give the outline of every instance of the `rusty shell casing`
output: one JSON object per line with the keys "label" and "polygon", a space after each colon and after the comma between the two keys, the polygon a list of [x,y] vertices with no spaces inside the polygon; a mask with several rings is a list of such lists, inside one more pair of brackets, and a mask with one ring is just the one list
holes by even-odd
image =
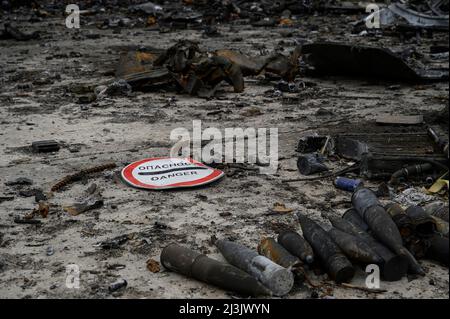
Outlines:
{"label": "rusty shell casing", "polygon": [[314,255],[313,250],[311,246],[302,236],[295,232],[291,231],[284,231],[278,235],[277,241],[288,251],[293,255],[301,259],[304,263],[308,264],[312,264],[314,261]]}
{"label": "rusty shell casing", "polygon": [[374,192],[366,188],[360,188],[352,195],[352,201],[353,205],[364,220],[367,223],[374,234],[381,242],[398,254],[406,256],[409,261],[409,269],[413,274],[425,275],[424,271],[412,254],[403,246],[403,240],[399,231],[396,225],[379,201]]}
{"label": "rusty shell casing", "polygon": [[294,283],[294,277],[291,271],[275,263],[266,257],[259,255],[256,251],[234,242],[225,240],[217,240],[215,244],[226,260],[231,264],[255,277],[276,296],[283,296],[290,292]]}
{"label": "rusty shell casing", "polygon": [[405,211],[399,204],[395,203],[390,203],[385,206],[385,211],[389,214],[399,230],[402,237],[405,240],[414,234],[414,226],[411,218],[407,215]]}
{"label": "rusty shell casing", "polygon": [[160,260],[164,267],[170,270],[229,291],[233,291],[248,296],[270,296],[271,292],[256,279],[245,272],[233,266],[210,258],[203,254],[191,250],[185,247],[175,244],[171,244],[163,249]]}
{"label": "rusty shell casing", "polygon": [[369,245],[359,238],[350,234],[348,234],[336,228],[331,228],[328,233],[333,240],[346,255],[352,260],[360,262],[367,264],[381,264],[383,260]]}
{"label": "rusty shell casing", "polygon": [[392,251],[373,238],[370,234],[364,231],[349,221],[339,218],[329,217],[331,224],[336,228],[342,231],[359,238],[370,246],[384,261],[380,264],[382,279],[388,281],[398,281],[406,275],[408,268],[408,259],[404,256],[394,254]]}
{"label": "rusty shell casing", "polygon": [[354,224],[356,225],[360,228],[365,231],[369,231],[369,227],[362,218],[359,214],[354,208],[350,208],[343,214],[342,218],[349,221]]}
{"label": "rusty shell casing", "polygon": [[422,207],[416,206],[409,206],[405,212],[409,216],[414,227],[415,233],[416,234],[421,237],[432,237],[435,233],[437,229],[437,226],[433,217],[426,213]]}
{"label": "rusty shell casing", "polygon": [[424,206],[424,210],[429,214],[436,217],[440,218],[445,221],[449,223],[449,206],[443,203],[439,202],[434,202]]}
{"label": "rusty shell casing", "polygon": [[435,216],[432,216],[433,219],[436,226],[436,231],[443,236],[448,238],[449,234],[449,223]]}
{"label": "rusty shell casing", "polygon": [[283,267],[290,269],[299,267],[302,264],[299,258],[292,255],[282,246],[278,243],[272,238],[263,238],[258,246],[258,250],[259,254],[264,256]]}
{"label": "rusty shell casing", "polygon": [[430,246],[427,251],[426,253],[426,257],[432,260],[434,260],[444,264],[448,267],[449,265],[449,239],[438,235],[434,235],[430,240]]}
{"label": "rusty shell casing", "polygon": [[332,279],[337,283],[349,282],[353,277],[355,273],[355,269],[351,263],[334,242],[323,228],[307,217],[300,214],[297,214],[305,239],[310,243],[313,248],[315,254],[320,258],[327,270],[327,272]]}

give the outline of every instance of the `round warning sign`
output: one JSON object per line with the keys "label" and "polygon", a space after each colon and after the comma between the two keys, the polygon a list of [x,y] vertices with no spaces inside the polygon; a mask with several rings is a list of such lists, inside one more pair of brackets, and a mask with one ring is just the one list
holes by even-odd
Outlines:
{"label": "round warning sign", "polygon": [[181,188],[201,186],[212,182],[224,176],[222,171],[209,167],[199,162],[189,158],[149,158],[133,163],[125,167],[122,171],[122,178],[129,184],[135,187],[147,189],[160,189]]}

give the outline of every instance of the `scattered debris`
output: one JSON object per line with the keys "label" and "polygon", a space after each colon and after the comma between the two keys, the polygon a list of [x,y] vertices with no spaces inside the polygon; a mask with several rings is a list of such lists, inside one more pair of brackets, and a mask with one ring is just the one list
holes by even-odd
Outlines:
{"label": "scattered debris", "polygon": [[275,204],[274,202],[273,208],[270,210],[274,213],[281,214],[287,214],[293,212],[293,209],[289,208],[286,207],[285,204],[277,202]]}
{"label": "scattered debris", "polygon": [[128,235],[123,235],[107,240],[105,240],[97,245],[103,249],[116,249],[120,248],[120,246],[127,242],[130,238],[130,236]]}
{"label": "scattered debris", "polygon": [[109,292],[114,292],[119,290],[122,289],[126,288],[128,284],[126,280],[121,278],[114,282],[109,285],[108,288]]}
{"label": "scattered debris", "polygon": [[34,152],[40,153],[43,152],[56,152],[60,150],[60,146],[59,146],[58,142],[57,142],[53,140],[47,140],[43,141],[37,141],[33,142],[31,146]]}
{"label": "scattered debris", "polygon": [[146,265],[147,263],[147,268],[150,272],[155,273],[161,272],[160,271],[160,264],[156,261],[153,259],[148,259]]}
{"label": "scattered debris", "polygon": [[80,180],[84,178],[86,178],[90,175],[101,172],[105,170],[110,170],[116,168],[116,164],[114,163],[109,163],[111,164],[106,164],[94,167],[88,169],[84,169],[74,174],[70,175],[67,176],[57,183],[51,188],[51,191],[54,192],[58,191],[64,187],[70,184]]}
{"label": "scattered debris", "polygon": [[406,81],[414,82],[427,80],[441,81],[448,80],[448,70],[418,69],[414,69],[398,56],[388,49],[365,46],[358,46],[340,43],[326,43],[320,43],[306,44],[302,46],[302,53],[307,64],[311,65],[312,70],[306,71],[318,75],[340,75],[356,77],[364,77]]}

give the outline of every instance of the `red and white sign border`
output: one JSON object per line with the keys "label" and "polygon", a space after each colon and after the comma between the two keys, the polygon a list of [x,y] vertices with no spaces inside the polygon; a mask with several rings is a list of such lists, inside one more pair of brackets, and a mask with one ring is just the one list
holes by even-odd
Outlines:
{"label": "red and white sign border", "polygon": [[142,189],[161,190],[167,189],[186,188],[191,188],[200,186],[208,184],[213,182],[223,177],[224,176],[224,172],[210,167],[202,163],[190,158],[185,158],[185,160],[189,162],[203,167],[207,167],[212,170],[212,173],[207,176],[197,180],[186,182],[182,182],[168,185],[164,186],[159,186],[155,185],[145,184],[141,182],[134,177],[132,173],[135,168],[144,163],[149,162],[166,159],[169,160],[172,158],[168,157],[160,157],[158,158],[149,158],[138,161],[130,164],[123,169],[121,173],[122,178],[125,182],[131,186]]}

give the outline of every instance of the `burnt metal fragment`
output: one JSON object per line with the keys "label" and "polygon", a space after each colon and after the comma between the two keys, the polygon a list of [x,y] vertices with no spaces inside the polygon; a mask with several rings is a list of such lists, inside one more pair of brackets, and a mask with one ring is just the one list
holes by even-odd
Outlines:
{"label": "burnt metal fragment", "polygon": [[129,235],[120,235],[120,236],[110,239],[104,241],[99,244],[99,246],[103,249],[115,249],[119,248],[119,247],[130,239]]}
{"label": "burnt metal fragment", "polygon": [[323,164],[323,158],[321,157],[317,154],[313,153],[314,154],[309,154],[303,155],[299,157],[297,162],[297,166],[301,174],[306,175],[310,175],[312,174],[321,172],[328,171],[328,167],[327,166]]}
{"label": "burnt metal fragment", "polygon": [[110,292],[114,292],[120,289],[127,287],[128,284],[126,280],[124,279],[118,279],[118,280],[108,286],[109,293]]}
{"label": "burnt metal fragment", "polygon": [[263,238],[258,246],[258,253],[270,259],[281,266],[290,269],[300,267],[301,263],[300,259],[292,255],[282,246],[278,243],[272,238]]}
{"label": "burnt metal fragment", "polygon": [[313,249],[315,254],[319,257],[326,269],[330,277],[338,283],[348,282],[353,278],[355,271],[351,263],[329,236],[326,231],[309,218],[300,214],[297,214],[305,239],[309,242]]}
{"label": "burnt metal fragment", "polygon": [[301,259],[304,263],[308,264],[312,264],[314,261],[314,253],[312,248],[310,245],[302,236],[295,232],[291,231],[284,231],[278,235],[277,241],[288,251],[293,255]]}
{"label": "burnt metal fragment", "polygon": [[360,188],[352,195],[352,201],[353,205],[360,215],[369,226],[374,235],[384,244],[398,254],[406,256],[409,259],[410,269],[413,273],[423,275],[425,274],[421,267],[412,255],[403,245],[403,241],[400,233],[395,223],[383,207],[373,192],[366,188]]}
{"label": "burnt metal fragment", "polygon": [[301,138],[300,139],[297,146],[297,151],[301,153],[308,153],[315,152],[322,148],[327,140],[328,138],[327,136],[311,135],[310,136],[306,136]]}
{"label": "burnt metal fragment", "polygon": [[271,292],[254,278],[245,272],[233,266],[207,257],[207,256],[176,244],[171,244],[163,249],[160,259],[163,266],[168,269],[186,276],[221,288],[227,290],[236,292],[244,295],[257,296],[271,295]]}
{"label": "burnt metal fragment", "polygon": [[58,142],[57,142],[53,140],[46,140],[42,141],[37,141],[33,142],[31,146],[34,152],[56,152],[60,150],[60,146],[59,146]]}
{"label": "burnt metal fragment", "polygon": [[414,82],[426,80],[444,80],[448,79],[448,69],[446,72],[429,70],[414,69],[406,63],[398,56],[388,49],[375,47],[327,42],[308,44],[302,46],[302,52],[305,56],[306,60],[314,69],[314,74],[325,75],[339,75],[363,77],[410,81]]}
{"label": "burnt metal fragment", "polygon": [[76,181],[78,181],[92,174],[98,173],[104,171],[104,170],[108,170],[116,168],[116,164],[114,163],[108,163],[110,164],[106,164],[86,169],[84,169],[74,174],[70,175],[67,176],[57,183],[51,188],[52,193],[53,192],[57,191],[66,186]]}
{"label": "burnt metal fragment", "polygon": [[229,263],[250,274],[256,278],[265,286],[271,290],[274,295],[279,296],[286,295],[292,289],[294,282],[294,278],[292,272],[285,268],[273,262],[266,257],[259,255],[256,251],[234,242],[223,240],[218,240],[215,244],[223,256]]}

